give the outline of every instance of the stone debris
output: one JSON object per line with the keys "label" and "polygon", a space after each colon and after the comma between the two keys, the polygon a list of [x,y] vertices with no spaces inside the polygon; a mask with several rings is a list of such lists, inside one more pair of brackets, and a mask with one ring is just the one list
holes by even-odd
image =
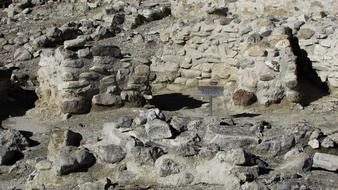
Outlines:
{"label": "stone debris", "polygon": [[96,152],[96,153],[98,156],[98,158],[105,162],[113,164],[117,162],[119,162],[124,159],[124,158],[126,154],[122,148],[118,146],[114,145],[106,145],[102,146],[98,146]]}
{"label": "stone debris", "polygon": [[71,146],[65,146],[60,149],[57,153],[53,162],[53,166],[52,168],[53,170],[58,176],[67,174],[71,172],[78,171],[89,166],[95,162],[95,159],[93,155],[87,150],[83,148],[79,148]]}
{"label": "stone debris", "polygon": [[[266,189],[337,189],[338,170],[337,159],[338,136],[335,120],[329,121],[337,107],[338,88],[337,17],[338,1],[257,0],[253,1],[239,0],[224,1],[220,0],[57,0],[14,0],[0,2],[0,32],[0,169],[1,189],[165,189],[169,188],[196,189],[229,189],[233,190]],[[224,96],[215,98],[217,114],[223,116],[202,116],[210,104],[201,99],[200,108],[195,108],[195,103],[178,98],[171,101],[166,100],[169,91],[190,95],[197,86],[214,85],[224,87]],[[27,130],[34,128],[33,133],[15,130],[24,122],[14,122],[18,119],[28,120]],[[46,129],[35,131],[36,119],[45,121]],[[291,115],[297,111],[304,121]],[[321,121],[309,117],[317,113]],[[228,108],[227,113],[217,110],[221,107]],[[64,121],[53,121],[60,116]]]}
{"label": "stone debris", "polygon": [[82,138],[81,134],[74,132],[70,130],[59,128],[55,128],[51,130],[49,136],[48,151],[48,155],[49,159],[53,161],[53,159],[55,155],[62,147],[69,146],[79,146],[82,139]]}
{"label": "stone debris", "polygon": [[19,131],[11,129],[4,129],[0,127],[0,165],[4,165],[12,163],[19,159],[22,153],[21,153],[25,148],[29,146],[29,140],[24,137]]}
{"label": "stone debris", "polygon": [[329,154],[321,153],[315,153],[315,155],[313,157],[313,167],[316,168],[320,168],[331,171],[338,171],[338,156]]}

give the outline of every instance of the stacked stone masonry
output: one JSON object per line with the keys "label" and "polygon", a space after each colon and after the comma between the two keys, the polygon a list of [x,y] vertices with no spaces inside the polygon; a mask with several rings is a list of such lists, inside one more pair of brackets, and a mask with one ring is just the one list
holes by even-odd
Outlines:
{"label": "stacked stone masonry", "polygon": [[[205,1],[178,1],[172,0],[171,5],[172,13],[178,20],[172,27],[161,31],[161,40],[166,44],[158,52],[154,58],[151,67],[151,71],[156,73],[157,77],[153,85],[155,89],[167,88],[176,91],[186,88],[194,88],[199,85],[208,84],[212,81],[217,81],[219,85],[225,86],[225,99],[232,99],[234,104],[241,105],[247,105],[253,103],[257,99],[259,103],[264,104],[279,102],[285,97],[292,102],[297,102],[301,101],[299,82],[297,77],[299,70],[297,59],[305,59],[297,53],[298,49],[306,51],[311,64],[303,67],[313,68],[323,82],[327,84],[333,92],[338,84],[336,60],[337,50],[337,41],[334,37],[337,33],[335,19],[326,15],[334,15],[338,5],[336,1],[325,2],[313,1],[292,1],[288,0],[275,2],[267,1],[231,1],[209,0],[207,4]],[[294,14],[294,17],[287,17]]]}
{"label": "stacked stone masonry", "polygon": [[[219,85],[226,86],[226,91],[233,93],[240,90],[254,93],[260,103],[265,104],[275,103],[287,96],[293,103],[298,101],[296,66],[296,58],[293,53],[290,44],[290,40],[292,36],[291,30],[287,27],[281,26],[277,26],[268,18],[262,17],[253,22],[244,19],[245,27],[240,24],[235,22],[227,23],[227,18],[221,18],[211,22],[206,21],[195,23],[181,22],[176,24],[168,31],[161,32],[161,39],[166,43],[163,49],[159,51],[151,66],[151,70],[157,74],[157,78],[155,82],[160,87],[167,83],[166,87],[172,90],[178,90],[184,88],[191,88],[200,85],[207,85],[212,81],[217,81]],[[266,31],[253,30],[252,27],[260,23],[265,23]],[[250,102],[238,100],[234,104],[249,104]]]}
{"label": "stacked stone masonry", "polygon": [[[127,104],[132,104],[138,106],[145,104],[145,96],[150,93],[150,88],[148,82],[149,66],[133,60],[130,58],[123,58],[120,49],[115,46],[96,45],[92,47],[88,46],[72,49],[67,49],[60,47],[55,50],[45,50],[39,63],[41,67],[38,72],[40,85],[37,91],[39,98],[38,105],[47,107],[53,111],[64,113],[84,113],[90,111],[92,105],[114,106],[112,107],[121,106]],[[65,44],[71,44],[66,41]]]}

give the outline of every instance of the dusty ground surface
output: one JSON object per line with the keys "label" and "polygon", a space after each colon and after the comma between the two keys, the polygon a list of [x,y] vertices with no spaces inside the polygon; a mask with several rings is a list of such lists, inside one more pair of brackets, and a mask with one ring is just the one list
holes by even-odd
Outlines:
{"label": "dusty ground surface", "polygon": [[[25,153],[25,159],[20,161],[13,166],[2,167],[0,176],[1,186],[6,189],[11,189],[8,187],[23,188],[27,178],[34,170],[30,164],[47,156],[48,134],[49,130],[56,127],[68,128],[76,132],[81,133],[86,140],[101,138],[101,131],[104,123],[115,121],[120,117],[128,115],[134,117],[138,112],[139,108],[120,108],[122,109],[94,111],[83,115],[74,115],[69,119],[62,121],[56,118],[49,118],[38,113],[34,109],[29,111],[27,115],[18,117],[13,117],[3,121],[4,128],[11,128],[25,131],[32,135],[30,138],[37,141],[37,145],[28,149]],[[291,125],[300,121],[305,121],[309,123],[313,126],[322,129],[323,133],[328,133],[337,131],[338,122],[337,117],[337,101],[327,97],[321,99],[304,108],[299,105],[284,103],[268,107],[260,106],[253,106],[249,108],[232,108],[225,107],[223,100],[219,98],[214,99],[214,116],[227,118],[232,117],[235,122],[240,121],[259,121],[263,120],[268,122],[275,126],[282,128]],[[166,92],[156,95],[153,103],[145,107],[152,107],[156,106],[161,108],[168,118],[172,116],[179,115],[185,117],[208,117],[208,98],[195,96],[192,91],[181,94],[176,92]],[[222,189],[222,186],[200,185],[181,187],[162,187],[150,186],[151,189]],[[100,171],[100,166],[96,166],[90,169],[93,173]],[[332,151],[329,153],[338,155],[338,151]]]}

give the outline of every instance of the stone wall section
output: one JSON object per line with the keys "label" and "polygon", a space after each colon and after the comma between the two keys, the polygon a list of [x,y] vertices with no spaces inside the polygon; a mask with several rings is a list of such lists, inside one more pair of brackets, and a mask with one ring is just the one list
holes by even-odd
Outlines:
{"label": "stone wall section", "polygon": [[[157,76],[153,86],[157,89],[165,87],[171,90],[178,91],[184,88],[194,88],[200,85],[208,85],[212,81],[218,82],[218,84],[226,87],[227,98],[231,97],[239,90],[247,92],[252,96],[250,100],[257,98],[260,103],[267,104],[278,102],[286,96],[292,101],[298,102],[296,67],[296,58],[292,51],[290,40],[292,37],[291,29],[274,23],[269,18],[261,17],[254,21],[248,20],[244,20],[239,23],[234,19],[223,17],[210,22],[206,21],[191,23],[182,21],[175,24],[172,28],[162,31],[161,35],[161,39],[165,44],[153,61],[151,69]],[[240,100],[234,103],[247,105],[251,103]],[[255,29],[251,29],[260,24],[261,30]]]}
{"label": "stone wall section", "polygon": [[293,1],[289,0],[275,1],[265,1],[261,0],[253,1],[239,0],[235,1],[215,0],[204,1],[196,0],[184,0],[180,1],[172,0],[171,5],[172,15],[179,19],[171,28],[165,29],[161,32],[161,39],[165,44],[163,49],[159,50],[153,61],[151,69],[157,77],[153,85],[155,89],[167,88],[174,91],[179,91],[185,88],[194,88],[200,85],[208,84],[212,81],[217,81],[219,85],[226,86],[225,98],[229,100],[232,98],[234,105],[247,105],[253,103],[256,98],[260,104],[267,104],[279,102],[285,97],[292,102],[300,102],[302,98],[300,94],[301,88],[298,80],[300,75],[307,77],[310,83],[316,83],[314,78],[319,77],[322,83],[328,86],[333,93],[338,84],[336,61],[337,50],[336,29],[336,22],[334,18],[337,13],[338,1]]}
{"label": "stone wall section", "polygon": [[38,78],[40,85],[37,91],[39,98],[37,105],[46,107],[58,113],[85,113],[90,111],[92,105],[96,105],[118,107],[127,104],[138,106],[145,104],[145,97],[150,94],[150,87],[148,82],[149,72],[149,66],[127,57],[123,57],[120,50],[117,46],[112,46],[96,45],[94,46],[85,46],[73,49],[67,49],[60,47],[55,50],[45,50],[41,57],[39,65],[41,66],[38,72]]}

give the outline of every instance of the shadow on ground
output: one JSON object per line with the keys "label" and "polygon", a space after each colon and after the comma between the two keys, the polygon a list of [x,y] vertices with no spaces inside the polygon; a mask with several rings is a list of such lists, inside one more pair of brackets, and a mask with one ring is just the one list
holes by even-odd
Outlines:
{"label": "shadow on ground", "polygon": [[305,50],[300,48],[299,43],[299,39],[295,37],[294,37],[290,39],[291,45],[293,52],[297,57],[296,60],[297,70],[298,90],[300,93],[302,97],[301,104],[303,106],[307,106],[313,102],[325,96],[329,95],[329,88],[327,83],[326,82],[322,82],[317,72],[313,67],[313,66],[312,62],[308,56],[308,54]]}
{"label": "shadow on ground", "polygon": [[165,111],[177,111],[184,108],[187,109],[193,109],[201,107],[205,102],[195,99],[194,98],[187,95],[184,95],[180,93],[171,93],[169,94],[155,95],[151,101],[150,102],[151,105],[153,105],[158,108]]}
{"label": "shadow on ground", "polygon": [[30,109],[34,108],[35,104],[35,102],[38,98],[34,90],[26,90],[19,87],[17,87],[10,90],[9,96],[11,100],[4,103],[1,103],[0,108],[0,121],[6,119],[10,117],[22,116]]}

